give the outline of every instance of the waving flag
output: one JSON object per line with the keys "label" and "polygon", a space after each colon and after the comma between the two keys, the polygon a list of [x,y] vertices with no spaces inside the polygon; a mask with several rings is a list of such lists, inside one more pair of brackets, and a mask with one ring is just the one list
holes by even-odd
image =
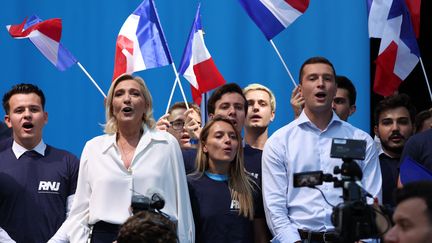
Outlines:
{"label": "waving flag", "polygon": [[[367,0],[368,16],[368,22],[369,36],[376,38],[381,38],[387,19],[390,8],[392,4],[393,0]],[[406,5],[408,9],[415,34],[417,39],[419,37],[420,27],[420,12],[421,0],[405,0]]]}
{"label": "waving flag", "polygon": [[420,53],[412,26],[409,13],[403,0],[393,0],[391,7],[389,10],[388,15],[383,31],[381,39],[379,54],[376,61],[376,69],[374,85],[374,91],[378,94],[385,96],[392,95],[398,88],[400,84],[411,72],[415,67],[419,61]]}
{"label": "waving flag", "polygon": [[261,30],[264,34],[267,39],[270,40],[274,38],[278,34],[286,28],[305,12],[309,5],[309,0],[239,0],[241,4],[246,11],[250,17]]}
{"label": "waving flag", "polygon": [[200,5],[199,5],[189,36],[187,44],[184,51],[179,70],[179,73],[185,77],[190,82],[194,103],[201,104],[201,95],[206,92],[226,83],[224,79],[218,70],[208,50],[207,49],[204,41],[203,32],[200,15]]}
{"label": "waving flag", "polygon": [[62,29],[62,24],[61,19],[56,18],[42,21],[38,16],[34,15],[29,18],[24,20],[21,24],[15,25],[10,25],[6,26],[9,33],[14,39],[21,39],[28,38],[56,68],[63,71],[78,62],[77,61],[74,56],[65,48],[64,48],[60,42]]}
{"label": "waving flag", "polygon": [[138,7],[126,20],[121,28],[117,39],[116,46],[114,70],[113,80],[122,74],[127,73],[131,73],[152,68],[160,67],[168,65],[172,63],[172,59],[159,20],[154,4],[153,0],[144,0]]}

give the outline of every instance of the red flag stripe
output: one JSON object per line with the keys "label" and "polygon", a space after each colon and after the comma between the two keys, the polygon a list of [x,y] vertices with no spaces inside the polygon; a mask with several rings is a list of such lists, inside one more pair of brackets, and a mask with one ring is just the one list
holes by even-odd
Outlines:
{"label": "red flag stripe", "polygon": [[19,37],[23,38],[27,37],[30,33],[36,30],[40,31],[42,33],[57,42],[60,42],[62,29],[62,24],[61,19],[57,18],[53,18],[55,19],[50,19],[36,24],[24,30],[24,26],[27,20],[26,18],[21,24],[17,25],[12,25],[9,30],[10,35],[15,38]]}
{"label": "red flag stripe", "polygon": [[291,6],[299,11],[299,12],[304,13],[308,7],[310,0],[284,0],[287,4],[291,5]]}
{"label": "red flag stripe", "polygon": [[383,96],[388,96],[393,95],[396,90],[397,90],[399,86],[402,81],[394,72],[398,46],[395,42],[391,42],[391,43],[377,58],[375,62],[376,64],[376,68],[374,84],[374,92]]}

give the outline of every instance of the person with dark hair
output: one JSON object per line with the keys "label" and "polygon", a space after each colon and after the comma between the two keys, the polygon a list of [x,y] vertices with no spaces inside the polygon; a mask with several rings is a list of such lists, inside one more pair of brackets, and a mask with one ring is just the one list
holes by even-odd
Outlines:
{"label": "person with dark hair", "polygon": [[430,243],[432,239],[432,181],[420,181],[406,184],[404,187],[396,191],[396,198],[397,206],[393,215],[394,226],[386,233],[384,240],[385,243]]}
{"label": "person with dark hair", "polygon": [[78,174],[79,162],[77,158],[69,152],[55,148],[44,143],[42,138],[43,130],[48,120],[48,114],[45,110],[45,97],[42,91],[36,86],[32,84],[17,84],[3,96],[3,107],[5,111],[5,124],[12,129],[12,138],[6,141],[5,148],[0,151],[0,226],[10,237],[14,241],[6,241],[1,235],[2,242],[33,243],[47,242],[56,232],[66,218],[70,210],[72,201],[74,197]]}
{"label": "person with dark hair", "polygon": [[338,75],[335,80],[336,80],[337,89],[336,94],[334,98],[332,107],[335,112],[339,117],[342,121],[347,121],[349,116],[351,116],[356,110],[356,97],[357,95],[356,90],[352,82],[347,77]]}
{"label": "person with dark hair", "polygon": [[208,114],[210,119],[217,115],[221,115],[226,117],[231,120],[234,124],[237,130],[241,133],[245,122],[246,116],[248,109],[248,103],[246,98],[241,88],[237,84],[233,83],[229,83],[219,87],[213,92],[208,101],[207,106]]}
{"label": "person with dark hair", "polygon": [[120,227],[131,215],[130,208],[133,195],[143,195],[151,198],[156,193],[160,194],[165,200],[165,205],[162,211],[168,215],[172,221],[176,222],[177,233],[180,243],[190,243],[194,241],[194,228],[192,212],[188,195],[187,183],[179,144],[173,136],[168,133],[155,129],[155,122],[153,116],[152,97],[142,78],[130,75],[125,73],[113,81],[109,90],[105,104],[106,112],[106,123],[104,129],[105,134],[94,138],[87,142],[82,153],[76,195],[69,217],[59,230],[66,233],[71,243],[80,243],[85,242],[90,238],[90,243],[112,243],[116,238]]}
{"label": "person with dark hair", "polygon": [[267,141],[264,148],[262,160],[262,175],[264,206],[267,222],[274,237],[272,242],[333,242],[337,240],[331,220],[333,209],[326,201],[335,206],[342,201],[342,188],[334,188],[332,182],[317,186],[322,192],[308,188],[293,188],[293,178],[295,173],[310,171],[323,171],[323,173],[333,173],[334,168],[341,165],[343,160],[329,157],[333,138],[342,138],[357,139],[366,141],[365,160],[354,160],[362,170],[363,176],[360,183],[373,197],[381,198],[381,180],[377,149],[373,140],[368,134],[340,119],[332,109],[332,104],[337,88],[335,80],[336,73],[330,61],[323,57],[312,57],[304,62],[300,71],[300,83],[299,87],[304,98],[304,109],[298,118],[275,132]]}
{"label": "person with dark hair", "polygon": [[261,242],[258,237],[265,231],[264,224],[255,224],[255,218],[263,218],[262,204],[259,202],[260,198],[257,186],[250,175],[244,169],[242,138],[239,132],[231,120],[221,116],[214,116],[201,131],[196,161],[197,167],[196,172],[188,176],[189,189],[194,217],[196,228],[196,243],[203,243],[235,242],[244,243]]}
{"label": "person with dark hair", "polygon": [[176,232],[175,224],[167,218],[161,214],[155,212],[147,211],[140,211],[134,215],[129,218],[120,228],[116,243],[178,243]]}
{"label": "person with dark hair", "polygon": [[[332,107],[335,112],[339,117],[342,121],[347,121],[349,116],[351,116],[356,110],[356,97],[357,95],[355,87],[351,81],[347,77],[343,76],[337,75],[335,81],[336,79],[337,89],[336,94],[333,100]],[[304,103],[304,99],[300,91],[300,88],[297,86],[293,91],[291,97],[291,105],[294,111],[295,119],[299,116],[302,110]]]}
{"label": "person with dark hair", "polygon": [[432,107],[431,109],[425,110],[422,111],[417,114],[415,118],[415,133],[419,133],[427,130],[432,128]]}
{"label": "person with dark hair", "polygon": [[382,150],[379,156],[381,169],[381,173],[383,180],[382,189],[383,195],[383,199],[382,203],[386,205],[395,206],[395,203],[392,196],[398,184],[399,172],[399,163],[402,151],[406,142],[412,135],[414,131],[413,120],[415,116],[416,110],[409,97],[405,94],[399,94],[387,97],[379,102],[375,108],[374,119],[375,123],[374,130],[375,134],[380,140]]}

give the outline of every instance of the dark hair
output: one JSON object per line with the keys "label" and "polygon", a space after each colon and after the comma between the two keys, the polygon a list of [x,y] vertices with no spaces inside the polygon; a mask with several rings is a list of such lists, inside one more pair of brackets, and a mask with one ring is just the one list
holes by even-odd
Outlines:
{"label": "dark hair", "polygon": [[336,76],[336,72],[334,67],[332,63],[327,59],[325,57],[317,56],[316,57],[312,57],[306,60],[302,65],[300,69],[299,76],[299,83],[303,82],[302,81],[303,74],[303,70],[306,65],[313,64],[318,64],[320,63],[329,65],[332,69],[333,71],[333,75]]}
{"label": "dark hair", "polygon": [[222,96],[227,93],[238,93],[244,100],[244,105],[245,113],[247,113],[248,109],[248,103],[246,98],[241,88],[235,83],[229,83],[221,86],[214,91],[210,97],[207,104],[207,109],[208,115],[212,114],[214,115],[216,107],[215,106],[216,102],[221,99]]}
{"label": "dark hair", "polygon": [[[168,112],[170,115],[172,111],[176,109],[187,109],[185,102],[176,102],[169,108]],[[195,111],[200,115],[201,115],[201,111],[199,106],[194,103],[188,102],[189,109],[190,108],[191,108]]]}
{"label": "dark hair", "polygon": [[374,116],[375,120],[374,118],[375,125],[379,125],[379,117],[381,113],[388,110],[397,108],[401,107],[405,107],[408,111],[410,116],[411,123],[412,122],[413,124],[416,113],[416,109],[415,107],[410,100],[409,96],[405,94],[399,94],[395,95],[389,96],[380,101],[377,105],[375,109]]}
{"label": "dark hair", "polygon": [[430,223],[432,224],[432,181],[416,181],[418,182],[413,182],[405,184],[404,186],[396,191],[396,203],[398,204],[404,201],[409,199],[418,198],[423,199],[427,207],[427,212],[426,212]]}
{"label": "dark hair", "polygon": [[356,104],[356,97],[357,95],[355,87],[350,79],[346,78],[348,77],[337,75],[335,81],[336,79],[337,88],[339,88],[344,89],[348,91],[349,105],[351,106]]}
{"label": "dark hair", "polygon": [[174,223],[162,215],[158,213],[147,211],[140,211],[131,217],[121,226],[117,240],[117,243],[177,243],[178,241],[175,227]]}
{"label": "dark hair", "polygon": [[22,84],[17,84],[12,87],[8,92],[4,94],[3,99],[3,107],[6,114],[9,114],[10,110],[10,106],[9,102],[11,97],[16,94],[28,94],[33,93],[39,96],[41,101],[43,111],[45,107],[45,97],[41,89],[35,85],[31,84],[20,83]]}
{"label": "dark hair", "polygon": [[432,110],[424,110],[420,112],[415,116],[415,125],[416,133],[421,130],[423,126],[423,122],[427,119],[431,118],[432,116]]}

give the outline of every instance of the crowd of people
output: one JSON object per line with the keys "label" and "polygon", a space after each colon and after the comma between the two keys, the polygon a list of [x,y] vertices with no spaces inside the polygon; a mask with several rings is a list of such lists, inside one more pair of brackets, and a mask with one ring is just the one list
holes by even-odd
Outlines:
{"label": "crowd of people", "polygon": [[[233,82],[219,87],[211,94],[207,104],[208,114],[202,114],[196,104],[177,102],[156,122],[153,116],[152,97],[142,78],[127,74],[122,75],[112,82],[105,105],[106,121],[103,134],[87,141],[79,160],[69,152],[44,144],[42,131],[48,120],[43,92],[34,84],[17,84],[2,97],[6,123],[0,125],[0,243],[75,242],[79,243],[192,242],[202,243],[223,242],[249,243],[278,242],[341,242],[332,220],[333,206],[343,202],[342,190],[327,182],[316,188],[294,188],[294,174],[307,171],[319,171],[332,174],[335,167],[342,165],[342,160],[330,155],[333,138],[365,140],[365,155],[363,160],[354,160],[363,175],[357,182],[371,196],[366,203],[387,205],[393,212],[392,223],[376,236],[385,242],[402,242],[419,243],[432,241],[432,182],[427,182],[427,175],[416,180],[416,173],[403,164],[412,163],[427,172],[432,170],[432,110],[417,113],[408,96],[397,93],[380,101],[374,111],[374,140],[370,135],[348,123],[348,118],[356,112],[356,89],[347,77],[337,75],[333,64],[324,57],[312,57],[304,62],[299,71],[299,85],[292,90],[290,103],[294,113],[294,120],[270,135],[268,129],[276,114],[276,100],[272,90],[260,84],[251,84],[243,89]],[[162,209],[151,209],[135,213],[131,206],[134,196],[146,197],[148,206],[154,195],[162,196],[164,203]],[[202,123],[203,115],[208,115],[210,122]],[[365,242],[372,242],[376,239],[356,239]]]}

